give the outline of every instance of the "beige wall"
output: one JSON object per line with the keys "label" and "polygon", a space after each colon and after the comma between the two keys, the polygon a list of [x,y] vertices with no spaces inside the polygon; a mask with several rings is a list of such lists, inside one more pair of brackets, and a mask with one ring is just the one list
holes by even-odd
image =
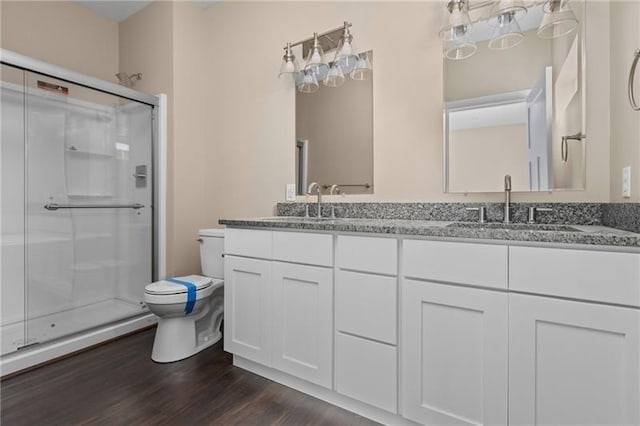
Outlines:
{"label": "beige wall", "polygon": [[[634,50],[640,48],[640,2],[634,1],[619,1],[612,3],[611,8],[611,147],[612,154],[611,160],[611,201],[620,202],[640,202],[640,113],[631,109],[627,96],[627,85],[628,77]],[[622,168],[626,166],[631,166],[632,180],[631,186],[632,198],[622,198]],[[635,85],[636,89],[636,99],[640,99],[640,68],[636,73]]]}
{"label": "beige wall", "polygon": [[142,72],[142,79],[136,82],[135,89],[148,93],[155,94],[163,93],[167,95],[167,219],[167,275],[175,275],[175,259],[176,247],[174,239],[174,178],[174,160],[173,156],[174,144],[174,64],[175,60],[174,45],[174,6],[172,2],[162,1],[155,1],[119,24],[119,70],[130,74]]}
{"label": "beige wall", "polygon": [[1,47],[56,65],[116,83],[115,75],[118,71],[118,24],[102,17],[87,8],[70,1],[9,1],[3,0],[0,4],[1,12]]}
{"label": "beige wall", "polygon": [[217,226],[207,205],[213,200],[217,201],[213,186],[221,185],[224,181],[211,181],[210,177],[218,166],[221,157],[215,149],[211,151],[218,143],[218,135],[215,127],[211,125],[210,111],[209,106],[215,103],[224,103],[224,99],[214,99],[208,96],[207,89],[216,79],[216,67],[220,65],[220,56],[215,62],[213,52],[205,42],[207,38],[205,16],[202,9],[189,2],[175,2],[174,8],[174,142],[172,151],[173,161],[173,213],[172,229],[173,241],[168,271],[173,275],[200,273],[198,229]]}

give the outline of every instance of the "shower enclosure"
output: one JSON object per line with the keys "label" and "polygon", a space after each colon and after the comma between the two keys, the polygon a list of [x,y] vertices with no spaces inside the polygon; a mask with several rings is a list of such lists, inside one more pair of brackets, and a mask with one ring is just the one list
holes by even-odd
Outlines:
{"label": "shower enclosure", "polygon": [[3,51],[1,68],[1,186],[0,219],[1,226],[0,337],[2,361],[54,342],[58,343],[124,320],[150,315],[143,302],[144,287],[159,275],[155,252],[157,217],[154,213],[154,189],[156,121],[158,98],[70,72]]}

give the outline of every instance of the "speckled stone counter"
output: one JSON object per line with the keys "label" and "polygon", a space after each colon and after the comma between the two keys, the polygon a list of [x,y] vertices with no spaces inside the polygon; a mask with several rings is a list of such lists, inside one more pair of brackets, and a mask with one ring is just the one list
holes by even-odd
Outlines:
{"label": "speckled stone counter", "polygon": [[245,219],[221,219],[218,223],[231,227],[284,229],[333,232],[355,232],[429,237],[449,239],[470,239],[525,242],[606,246],[625,248],[640,249],[640,234],[598,225],[555,225],[541,224],[537,225],[515,224],[505,227],[499,223],[478,224],[471,222],[461,222],[426,220],[382,219],[352,219],[348,218],[338,219],[277,216],[273,217]]}
{"label": "speckled stone counter", "polygon": [[[335,215],[339,218],[382,219],[397,219],[439,221],[474,221],[479,213],[472,211],[468,211],[467,208],[485,207],[487,222],[499,222],[503,220],[504,209],[504,203],[416,203],[394,202],[362,202],[358,203],[346,202],[331,203],[322,202],[322,216],[328,216],[332,206],[335,210]],[[528,218],[528,207],[550,208],[551,211],[538,214],[535,220],[539,223],[584,225],[608,225],[603,223],[604,211],[607,204],[599,203],[511,203],[511,218],[513,222],[526,222]],[[276,210],[276,216],[304,216],[307,206],[311,217],[316,215],[317,207],[315,202],[297,203],[277,203]],[[636,204],[617,204],[626,208],[608,209],[608,216],[611,220],[628,218],[635,211],[633,205],[640,206]]]}

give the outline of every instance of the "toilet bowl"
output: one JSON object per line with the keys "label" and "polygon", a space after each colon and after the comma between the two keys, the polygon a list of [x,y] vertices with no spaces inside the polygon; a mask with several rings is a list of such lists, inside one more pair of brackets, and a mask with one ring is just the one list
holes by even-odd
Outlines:
{"label": "toilet bowl", "polygon": [[223,318],[224,297],[223,286],[224,282],[223,263],[224,231],[220,229],[199,230],[200,251],[203,276],[191,275],[167,279],[152,283],[145,287],[144,300],[150,311],[159,318],[151,356],[152,360],[162,363],[178,361],[189,357],[218,342],[222,338],[221,325]]}

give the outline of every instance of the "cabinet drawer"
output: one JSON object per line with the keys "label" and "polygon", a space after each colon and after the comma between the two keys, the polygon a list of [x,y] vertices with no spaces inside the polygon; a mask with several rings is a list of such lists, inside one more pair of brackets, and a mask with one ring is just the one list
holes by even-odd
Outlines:
{"label": "cabinet drawer", "polygon": [[359,237],[360,236],[338,236],[338,250],[337,263],[340,268],[368,272],[393,275],[397,275],[397,239],[393,238]]}
{"label": "cabinet drawer", "polygon": [[337,330],[391,344],[396,345],[396,332],[397,278],[347,271],[339,271],[337,275],[336,290],[336,312]]}
{"label": "cabinet drawer", "polygon": [[509,263],[510,289],[540,294],[566,297],[636,306],[640,306],[640,253],[620,253],[597,251],[529,247],[509,247]]}
{"label": "cabinet drawer", "polygon": [[241,256],[271,259],[272,255],[272,231],[228,228],[225,231],[224,246],[225,254],[237,255]]}
{"label": "cabinet drawer", "polygon": [[301,232],[287,232],[275,231],[273,234],[273,252],[275,260],[324,266],[333,266],[333,236],[329,234],[303,233]]}
{"label": "cabinet drawer", "polygon": [[412,240],[404,240],[403,247],[404,251],[403,260],[404,275],[407,277],[506,289],[508,285],[507,279],[508,255],[508,250],[507,246],[436,241]]}
{"label": "cabinet drawer", "polygon": [[371,405],[395,413],[397,412],[397,356],[395,347],[355,337],[337,333],[336,338],[336,390],[342,394]]}

